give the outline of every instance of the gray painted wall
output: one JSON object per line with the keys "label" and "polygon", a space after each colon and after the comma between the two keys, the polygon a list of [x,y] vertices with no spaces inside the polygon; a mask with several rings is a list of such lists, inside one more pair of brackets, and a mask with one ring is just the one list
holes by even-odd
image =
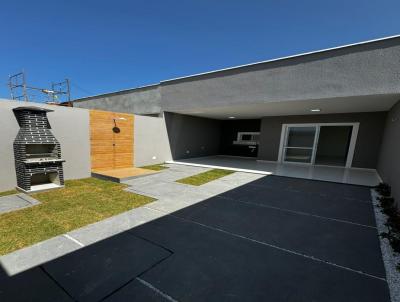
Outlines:
{"label": "gray painted wall", "polygon": [[164,117],[155,117],[135,115],[134,120],[134,163],[136,167],[160,163],[173,159],[172,158],[165,121]]}
{"label": "gray painted wall", "polygon": [[95,109],[109,111],[125,113],[146,114],[158,114],[161,112],[160,95],[158,85],[129,90],[86,98],[74,101],[74,107],[91,109]]}
{"label": "gray painted wall", "polygon": [[217,120],[196,117],[166,112],[165,117],[171,151],[173,159],[178,159],[214,155],[219,154],[221,129],[221,121]]}
{"label": "gray painted wall", "polygon": [[61,145],[62,158],[67,161],[63,164],[65,179],[76,179],[90,177],[90,153],[89,130],[89,114],[88,110],[46,105],[35,103],[31,103],[0,100],[0,191],[12,189],[16,187],[16,179],[13,148],[13,142],[19,130],[19,127],[12,109],[21,106],[35,106],[42,107],[54,110],[54,112],[48,112],[48,118],[52,128],[52,132],[59,141]]}
{"label": "gray painted wall", "polygon": [[[365,97],[356,101],[360,109],[350,111],[365,111],[387,110],[393,102],[392,96],[400,93],[400,85],[398,85],[398,70],[400,70],[400,37],[389,39],[280,60],[258,64],[174,80],[163,81],[159,84],[80,99],[74,102],[75,107],[139,114],[158,114],[163,111],[184,113],[201,112],[206,108],[231,108],[231,106],[255,106],[267,103],[277,103],[285,101],[309,101],[315,100],[330,102],[334,99],[346,109],[346,99],[354,97]],[[382,98],[378,109],[374,107],[369,110],[364,107],[372,104],[368,96],[385,96],[389,98]]]}
{"label": "gray painted wall", "polygon": [[307,100],[354,96],[389,94],[400,93],[398,74],[400,67],[400,60],[396,59],[400,57],[400,37],[382,41],[282,60],[245,67],[177,80],[161,82],[162,108],[167,111],[195,110],[203,108],[239,105],[250,105],[271,102]]}
{"label": "gray painted wall", "polygon": [[388,114],[386,122],[385,130],[379,159],[378,167],[378,171],[384,182],[389,183],[392,187],[392,193],[397,202],[398,205],[400,205],[400,100],[391,110]]}
{"label": "gray painted wall", "polygon": [[315,115],[293,116],[288,116],[266,117],[262,119],[261,126],[260,146],[259,148],[258,159],[272,161],[276,161],[278,157],[282,124],[299,123],[330,123],[353,122],[359,122],[360,124],[352,166],[362,168],[376,168],[378,159],[381,142],[387,113],[385,112],[374,112],[372,113],[360,113]]}

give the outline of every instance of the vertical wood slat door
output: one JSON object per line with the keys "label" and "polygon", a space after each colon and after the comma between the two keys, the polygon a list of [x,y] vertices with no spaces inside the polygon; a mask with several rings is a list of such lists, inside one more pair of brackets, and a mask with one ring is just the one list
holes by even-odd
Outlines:
{"label": "vertical wood slat door", "polygon": [[90,110],[90,131],[91,153],[91,166],[92,170],[105,170],[121,168],[133,167],[133,133],[134,117],[132,114],[118,113],[94,110]]}

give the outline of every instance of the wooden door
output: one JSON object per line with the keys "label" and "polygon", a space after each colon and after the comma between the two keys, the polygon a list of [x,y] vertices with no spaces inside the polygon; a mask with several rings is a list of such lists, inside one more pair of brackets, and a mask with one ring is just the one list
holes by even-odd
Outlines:
{"label": "wooden door", "polygon": [[133,134],[134,116],[130,114],[110,112],[94,110],[90,110],[90,129],[91,151],[91,164],[92,170],[107,170],[121,168],[133,167]]}

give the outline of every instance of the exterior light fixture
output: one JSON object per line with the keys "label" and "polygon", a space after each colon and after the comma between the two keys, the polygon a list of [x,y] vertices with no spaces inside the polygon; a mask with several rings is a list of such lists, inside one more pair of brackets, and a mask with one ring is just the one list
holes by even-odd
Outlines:
{"label": "exterior light fixture", "polygon": [[322,110],[317,108],[316,109],[312,109],[309,111],[314,112],[319,112]]}
{"label": "exterior light fixture", "polygon": [[125,121],[128,119],[121,117],[115,117],[117,118],[113,118],[114,126],[112,129],[114,133],[120,133],[121,131],[122,130],[118,127],[116,122],[117,120],[121,121]]}
{"label": "exterior light fixture", "polygon": [[233,116],[231,116],[227,118],[231,119],[235,119],[235,117]]}

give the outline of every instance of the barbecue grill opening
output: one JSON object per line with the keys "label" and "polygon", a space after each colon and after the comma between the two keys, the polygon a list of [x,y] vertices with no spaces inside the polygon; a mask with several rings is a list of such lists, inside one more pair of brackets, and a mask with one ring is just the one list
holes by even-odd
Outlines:
{"label": "barbecue grill opening", "polygon": [[33,174],[31,177],[31,186],[32,190],[38,187],[35,186],[41,185],[42,186],[48,184],[53,184],[57,186],[60,186],[60,182],[59,175],[57,172],[52,172],[48,173],[43,173]]}
{"label": "barbecue grill opening", "polygon": [[28,159],[41,158],[57,158],[56,144],[28,144],[30,145],[26,145],[26,158]]}

